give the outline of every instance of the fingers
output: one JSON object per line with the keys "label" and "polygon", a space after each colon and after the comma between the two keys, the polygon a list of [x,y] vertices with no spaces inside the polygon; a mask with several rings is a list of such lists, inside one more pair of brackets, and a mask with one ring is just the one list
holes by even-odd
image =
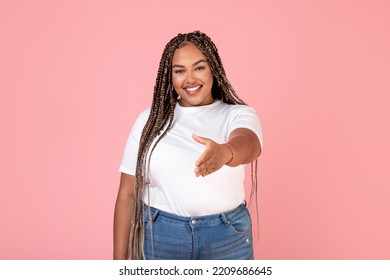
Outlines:
{"label": "fingers", "polygon": [[215,167],[203,167],[205,168],[196,167],[194,171],[196,176],[196,177],[203,176],[203,177],[212,173],[217,170]]}
{"label": "fingers", "polygon": [[195,163],[196,167],[194,170],[195,173],[198,178],[200,175],[204,176],[210,173],[208,170],[212,168],[212,167],[208,161],[211,159],[211,156],[207,154],[209,153],[204,152],[200,157]]}
{"label": "fingers", "polygon": [[[204,148],[206,148],[205,153],[204,151],[195,163],[196,166],[199,166],[211,158],[211,156],[207,151],[207,146]],[[192,136],[195,141],[203,145],[207,145],[206,144],[211,141],[207,138],[201,137],[193,133]]]}
{"label": "fingers", "polygon": [[194,170],[195,174],[197,177],[201,176],[205,176],[210,174],[220,169],[223,164],[219,158],[220,158],[218,151],[219,151],[218,144],[212,140],[208,138],[202,137],[195,134],[192,134],[193,139],[200,144],[204,145],[205,149],[198,159],[195,163],[196,167]]}
{"label": "fingers", "polygon": [[202,176],[206,176],[219,169],[216,158],[211,154],[208,152],[204,152],[195,164],[196,164],[196,169],[195,167],[194,171],[197,177]]}
{"label": "fingers", "polygon": [[205,145],[207,142],[208,138],[201,137],[193,133],[192,136],[194,140],[203,145]]}
{"label": "fingers", "polygon": [[201,166],[201,165],[206,163],[212,156],[207,152],[202,153],[201,155],[195,163],[195,164],[197,167]]}

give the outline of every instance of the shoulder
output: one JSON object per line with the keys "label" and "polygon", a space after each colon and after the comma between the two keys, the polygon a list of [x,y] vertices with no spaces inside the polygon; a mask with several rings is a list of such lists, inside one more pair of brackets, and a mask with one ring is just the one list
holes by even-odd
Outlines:
{"label": "shoulder", "polygon": [[135,121],[133,126],[139,128],[143,128],[143,127],[146,123],[149,117],[151,109],[149,108],[147,108],[140,112],[139,114]]}
{"label": "shoulder", "polygon": [[138,116],[137,121],[138,119],[144,122],[146,122],[149,117],[151,109],[150,107],[148,108],[147,108],[140,112],[140,114]]}
{"label": "shoulder", "polygon": [[149,108],[147,108],[142,111],[141,112],[139,115],[139,117],[146,119],[148,118],[151,110],[150,106]]}
{"label": "shoulder", "polygon": [[230,115],[235,116],[242,114],[251,114],[256,115],[256,110],[251,107],[247,105],[231,104],[229,104],[221,102],[218,107],[220,111],[221,110],[224,111]]}
{"label": "shoulder", "polygon": [[229,120],[229,133],[238,128],[245,128],[250,130],[254,132],[257,136],[260,142],[261,147],[263,146],[263,142],[262,129],[260,121],[255,109],[247,105],[233,105],[227,104],[222,106],[229,111],[228,117],[225,119]]}

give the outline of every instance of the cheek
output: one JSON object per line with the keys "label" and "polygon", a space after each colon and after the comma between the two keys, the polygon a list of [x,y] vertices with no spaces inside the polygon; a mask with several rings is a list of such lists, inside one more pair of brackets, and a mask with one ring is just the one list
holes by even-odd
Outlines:
{"label": "cheek", "polygon": [[211,69],[208,69],[207,73],[205,73],[206,78],[209,83],[212,83],[213,81],[213,75],[211,71]]}
{"label": "cheek", "polygon": [[179,91],[177,90],[181,88],[181,84],[182,82],[176,77],[172,77],[172,84],[175,90],[177,91]]}
{"label": "cheek", "polygon": [[211,72],[207,75],[207,82],[210,86],[211,87],[213,83],[214,78]]}

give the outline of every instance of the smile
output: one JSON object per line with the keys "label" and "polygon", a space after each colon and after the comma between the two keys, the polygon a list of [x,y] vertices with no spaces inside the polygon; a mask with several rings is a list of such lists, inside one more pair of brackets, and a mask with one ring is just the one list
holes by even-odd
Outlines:
{"label": "smile", "polygon": [[195,91],[201,87],[202,86],[196,86],[198,87],[189,88],[184,89],[191,92]]}
{"label": "smile", "polygon": [[184,88],[185,92],[190,95],[194,95],[200,92],[200,91],[202,87],[202,85],[198,85],[200,86],[189,88]]}

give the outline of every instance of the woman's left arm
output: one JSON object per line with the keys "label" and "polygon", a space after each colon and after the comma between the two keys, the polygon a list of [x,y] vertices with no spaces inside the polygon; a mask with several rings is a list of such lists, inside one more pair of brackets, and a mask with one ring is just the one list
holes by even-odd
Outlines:
{"label": "woman's left arm", "polygon": [[234,153],[231,161],[226,165],[233,167],[242,164],[250,163],[260,156],[261,152],[261,147],[260,142],[256,134],[252,131],[248,129],[244,128],[239,128],[234,130],[233,130],[229,136],[228,144],[231,146]]}
{"label": "woman's left arm", "polygon": [[252,162],[254,160],[261,154],[261,147],[260,142],[256,134],[251,130],[244,128],[237,128],[230,133],[228,142],[226,143],[219,144],[210,139],[198,136],[194,134],[193,135],[194,140],[206,147],[204,151],[195,163],[196,167],[194,171],[197,177],[200,176],[206,176],[220,169],[225,164],[232,167]]}

